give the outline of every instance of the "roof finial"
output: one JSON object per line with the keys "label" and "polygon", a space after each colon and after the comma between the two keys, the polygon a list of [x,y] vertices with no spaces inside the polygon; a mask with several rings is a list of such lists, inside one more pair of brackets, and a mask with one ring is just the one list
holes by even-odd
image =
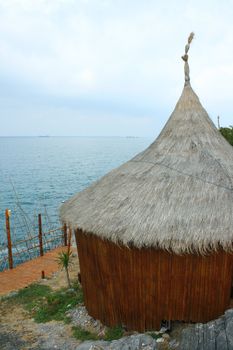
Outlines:
{"label": "roof finial", "polygon": [[188,59],[188,54],[187,54],[189,50],[190,46],[190,44],[192,41],[194,37],[194,32],[191,32],[188,38],[188,42],[185,47],[185,53],[182,57],[182,58],[185,62],[184,68],[185,76],[185,86],[190,84],[189,68]]}

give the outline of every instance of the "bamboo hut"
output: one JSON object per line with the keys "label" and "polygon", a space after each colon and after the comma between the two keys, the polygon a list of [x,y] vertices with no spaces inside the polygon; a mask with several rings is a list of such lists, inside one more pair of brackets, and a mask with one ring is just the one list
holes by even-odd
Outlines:
{"label": "bamboo hut", "polygon": [[77,242],[85,304],[90,314],[109,326],[124,324],[127,328],[141,331],[159,328],[162,320],[179,320],[197,322],[205,322],[220,316],[229,307],[232,281],[233,201],[233,149],[222,136],[209,117],[190,84],[188,58],[189,45],[193,37],[192,33],[185,48],[185,82],[183,90],[174,110],[158,138],[145,150],[126,163],[111,172],[63,204],[61,208],[61,219],[74,229]]}

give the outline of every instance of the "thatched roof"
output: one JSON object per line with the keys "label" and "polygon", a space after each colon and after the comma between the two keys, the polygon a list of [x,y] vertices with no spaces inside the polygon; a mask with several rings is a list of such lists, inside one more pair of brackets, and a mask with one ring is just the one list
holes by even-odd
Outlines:
{"label": "thatched roof", "polygon": [[144,151],[126,163],[106,175],[98,181],[63,204],[60,211],[61,219],[74,228],[79,228],[88,233],[94,234],[117,243],[139,247],[157,247],[170,250],[177,253],[197,251],[202,253],[222,246],[225,250],[232,250],[233,234],[233,149],[221,135],[209,117],[187,80],[185,84],[182,94],[171,116],[157,139]]}

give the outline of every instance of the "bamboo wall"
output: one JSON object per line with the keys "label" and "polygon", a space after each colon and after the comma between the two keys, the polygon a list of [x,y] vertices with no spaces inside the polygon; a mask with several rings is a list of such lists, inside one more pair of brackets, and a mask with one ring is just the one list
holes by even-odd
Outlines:
{"label": "bamboo wall", "polygon": [[232,278],[232,255],[220,251],[209,256],[186,255],[180,256],[156,249],[131,249],[117,245],[92,235],[86,235],[77,229],[76,235],[85,303],[90,315],[109,326],[124,324],[128,329],[141,331],[159,329],[161,320],[178,320],[198,322],[205,322],[220,316],[229,307]]}

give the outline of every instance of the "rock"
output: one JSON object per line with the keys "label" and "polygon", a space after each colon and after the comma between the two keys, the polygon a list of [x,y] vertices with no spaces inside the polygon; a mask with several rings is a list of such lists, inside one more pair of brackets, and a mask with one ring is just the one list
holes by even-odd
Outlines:
{"label": "rock", "polygon": [[137,335],[133,335],[129,337],[129,343],[131,346],[130,350],[131,349],[135,350],[146,349],[144,348],[151,349],[155,349],[156,347],[156,340],[151,337],[150,335],[146,334],[139,334]]}
{"label": "rock", "polygon": [[197,350],[198,348],[198,333],[195,327],[196,326],[192,326],[187,328],[182,331],[182,336],[179,349],[182,350],[188,350],[192,349],[193,350]]}
{"label": "rock", "polygon": [[170,341],[169,344],[169,349],[173,349],[171,350],[175,349],[178,349],[179,345],[179,342],[176,340],[174,339]]}
{"label": "rock", "polygon": [[215,350],[215,322],[213,321],[214,322],[210,322],[204,325],[204,342],[206,349],[207,350]]}
{"label": "rock", "polygon": [[221,331],[218,335],[216,339],[216,349],[223,350],[229,350],[227,342],[226,333],[224,329],[223,331]]}
{"label": "rock", "polygon": [[159,331],[155,331],[153,332],[155,335],[159,335],[161,333]]}
{"label": "rock", "polygon": [[126,337],[124,337],[118,340],[114,340],[110,342],[102,341],[87,341],[79,345],[76,350],[106,350],[104,349],[111,350],[155,350],[157,349],[156,345],[156,341],[151,336],[144,334],[136,334],[138,335],[133,335]]}
{"label": "rock", "polygon": [[72,325],[79,326],[85,329],[98,334],[105,329],[105,328],[99,320],[96,320],[89,315],[85,307],[86,306],[80,306],[73,309],[65,314],[71,318]]}
{"label": "rock", "polygon": [[168,329],[166,327],[162,327],[159,332],[160,333],[165,333]]}
{"label": "rock", "polygon": [[226,333],[227,339],[229,346],[229,348],[233,349],[233,316],[232,318],[226,321]]}
{"label": "rock", "polygon": [[162,336],[162,338],[166,339],[164,340],[169,340],[170,339],[170,335],[168,333],[164,333]]}
{"label": "rock", "polygon": [[233,309],[232,309],[225,311],[225,323],[226,335],[228,343],[229,348],[232,349],[233,349]]}
{"label": "rock", "polygon": [[164,338],[160,337],[162,338],[157,338],[156,341],[158,343],[163,343],[164,342]]}
{"label": "rock", "polygon": [[179,350],[204,350],[233,350],[233,309],[227,310],[223,316],[214,321],[211,321],[205,324],[200,323],[189,327],[183,330]]}
{"label": "rock", "polygon": [[[224,315],[218,319],[204,324],[193,324],[182,330],[181,341],[174,339],[170,339],[170,335],[166,331],[166,327],[164,327],[158,332],[152,332],[162,337],[155,340],[148,334],[131,334],[120,339],[109,342],[105,341],[87,341],[75,347],[70,346],[66,343],[55,337],[53,341],[49,338],[52,331],[47,329],[48,339],[45,347],[40,348],[43,349],[53,349],[57,346],[57,350],[69,350],[73,349],[78,350],[156,350],[166,347],[170,349],[189,350],[233,350],[233,309],[226,311]],[[92,327],[93,331],[103,337],[105,333],[105,328],[100,321],[96,320],[89,316],[84,306],[81,306],[70,311],[69,314],[72,320],[72,323],[88,329],[88,327]],[[65,331],[61,328],[61,333]],[[39,344],[43,346],[45,344]]]}
{"label": "rock", "polygon": [[215,328],[216,344],[216,348],[219,349],[224,350],[228,350],[227,340],[225,328],[225,319],[222,317],[215,321]]}
{"label": "rock", "polygon": [[76,348],[76,350],[102,350],[109,349],[109,342],[103,341],[85,341]]}

